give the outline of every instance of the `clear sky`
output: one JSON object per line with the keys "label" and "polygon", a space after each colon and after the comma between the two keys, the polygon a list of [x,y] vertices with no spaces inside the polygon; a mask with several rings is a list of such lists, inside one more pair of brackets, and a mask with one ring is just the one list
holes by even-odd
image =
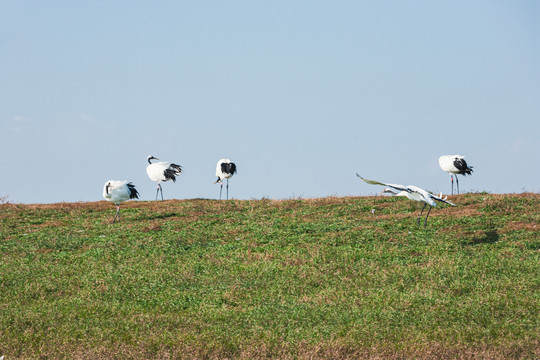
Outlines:
{"label": "clear sky", "polygon": [[155,184],[145,175],[148,154],[182,165],[186,172],[175,182],[162,185],[165,199],[218,198],[220,185],[213,185],[216,161],[226,156],[236,162],[239,172],[230,181],[230,197],[241,199],[371,195],[383,189],[359,181],[354,174],[390,183],[413,184],[435,192],[450,193],[450,177],[437,166],[440,154],[462,154],[474,169],[474,175],[460,178],[460,190],[499,193],[540,192],[540,2],[536,1],[236,1],[47,1],[1,0],[0,5],[0,195],[15,203],[39,203],[101,200],[102,187],[108,179],[133,181],[145,201],[155,197]]}

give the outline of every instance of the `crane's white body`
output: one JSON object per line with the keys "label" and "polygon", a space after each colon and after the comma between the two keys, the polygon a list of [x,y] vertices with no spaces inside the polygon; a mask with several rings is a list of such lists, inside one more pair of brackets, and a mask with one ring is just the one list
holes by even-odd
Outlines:
{"label": "crane's white body", "polygon": [[439,158],[439,165],[442,170],[450,174],[451,176],[452,189],[451,193],[453,194],[453,176],[456,175],[456,181],[457,191],[459,195],[459,184],[457,174],[465,176],[470,175],[473,171],[473,167],[468,165],[463,156],[459,155],[444,155]]}
{"label": "crane's white body", "polygon": [[[394,184],[384,183],[372,180],[369,180],[362,177],[357,173],[356,175],[361,179],[366,182],[370,184],[378,185],[382,185],[387,187],[381,192],[386,193],[390,193],[396,196],[402,196],[406,197],[411,200],[421,202],[425,204],[418,218],[417,223],[419,224],[420,217],[424,210],[426,205],[430,206],[428,213],[425,220],[425,227],[427,224],[427,219],[432,207],[437,205],[436,201],[442,202],[451,205],[456,206],[455,204],[447,200],[447,197],[443,198],[440,196],[435,195],[423,189],[413,185],[408,185],[406,186],[398,184]],[[396,193],[394,189],[398,191]]]}
{"label": "crane's white body", "polygon": [[103,197],[108,201],[114,203],[117,207],[117,212],[115,217],[113,223],[119,218],[119,207],[122,202],[132,199],[137,199],[139,195],[133,184],[127,181],[110,180],[105,183],[103,190]]}
{"label": "crane's white body", "polygon": [[[402,190],[396,193],[392,189],[397,189],[398,187],[402,187],[402,185],[392,184],[383,184],[388,186],[390,186],[382,191],[382,193],[390,193],[396,196],[402,196],[414,201],[423,202],[431,206],[436,206],[437,204],[433,199],[438,197],[430,193],[425,190],[413,185],[406,186],[407,190]],[[445,201],[442,198],[441,201]]]}
{"label": "crane's white body", "polygon": [[151,180],[158,183],[165,182],[169,180],[164,175],[164,171],[169,168],[171,164],[169,162],[159,161],[161,162],[151,163],[147,166],[146,171],[147,174]]}
{"label": "crane's white body", "polygon": [[227,200],[228,198],[228,187],[229,187],[228,183],[230,178],[237,172],[235,164],[229,159],[221,159],[217,162],[216,169],[216,175],[217,179],[214,184],[220,182],[220,201],[221,199],[222,190],[223,184],[223,180],[227,178],[227,186],[226,184],[227,192]]}
{"label": "crane's white body", "polygon": [[439,158],[439,165],[443,171],[447,172],[447,173],[455,175],[459,174],[464,175],[472,173],[472,167],[469,167],[464,159],[466,157],[459,155],[444,155]]}
{"label": "crane's white body", "polygon": [[[146,169],[147,174],[151,180],[158,183],[165,182],[171,180],[174,182],[176,181],[176,176],[180,174],[181,170],[180,171],[175,167],[179,165],[176,165],[169,162],[162,161],[158,162],[149,164]],[[170,171],[172,175],[167,176],[168,171]]]}
{"label": "crane's white body", "polygon": [[148,158],[149,165],[146,168],[147,174],[152,181],[157,182],[157,186],[156,201],[160,190],[161,192],[162,201],[163,199],[162,189],[160,183],[165,182],[171,180],[175,183],[177,175],[181,174],[182,170],[181,166],[173,163],[163,161],[152,163],[151,160],[160,160],[150,155]]}
{"label": "crane's white body", "polygon": [[128,185],[128,181],[109,180],[105,184],[103,188],[103,196],[106,200],[111,202],[117,205],[132,198],[130,188]]}

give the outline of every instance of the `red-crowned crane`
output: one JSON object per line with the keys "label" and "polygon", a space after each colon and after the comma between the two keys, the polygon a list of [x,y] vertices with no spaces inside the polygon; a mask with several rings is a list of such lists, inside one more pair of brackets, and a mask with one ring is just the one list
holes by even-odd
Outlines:
{"label": "red-crowned crane", "polygon": [[[432,207],[437,205],[435,201],[442,202],[453,206],[457,206],[450,201],[446,200],[447,197],[443,198],[439,196],[432,194],[425,190],[413,185],[403,186],[405,185],[383,183],[381,182],[366,179],[362,177],[357,173],[356,175],[361,179],[366,182],[370,184],[386,186],[382,193],[390,193],[396,196],[403,196],[408,198],[414,201],[423,202],[424,206],[417,220],[417,224],[420,225],[420,218],[426,206],[429,205],[430,207],[426,216],[424,226],[426,226],[428,217]],[[399,190],[396,192],[392,189]]]}
{"label": "red-crowned crane", "polygon": [[236,165],[229,159],[220,159],[217,164],[216,169],[216,173],[217,179],[214,184],[220,182],[220,201],[222,195],[223,179],[227,179],[226,189],[227,193],[227,201],[228,199],[229,178],[233,176],[237,172]]}
{"label": "red-crowned crane", "polygon": [[451,193],[453,196],[453,190],[454,174],[456,179],[457,195],[459,193],[458,173],[464,176],[469,175],[473,172],[473,167],[468,165],[463,156],[459,155],[444,155],[439,158],[439,164],[442,170],[450,174],[451,176]]}
{"label": "red-crowned crane", "polygon": [[113,202],[117,207],[117,211],[113,223],[114,223],[119,219],[120,203],[132,199],[138,199],[139,194],[135,187],[131,182],[114,180],[110,180],[105,183],[103,190],[103,197],[108,201]]}
{"label": "red-crowned crane", "polygon": [[152,155],[148,156],[148,161],[149,165],[147,166],[146,171],[148,175],[151,180],[157,182],[156,200],[158,199],[158,195],[161,190],[161,197],[163,201],[163,197],[162,188],[160,184],[161,182],[165,182],[171,180],[174,182],[176,181],[176,176],[182,173],[182,166],[168,162],[163,161],[152,163],[151,160],[160,160]]}

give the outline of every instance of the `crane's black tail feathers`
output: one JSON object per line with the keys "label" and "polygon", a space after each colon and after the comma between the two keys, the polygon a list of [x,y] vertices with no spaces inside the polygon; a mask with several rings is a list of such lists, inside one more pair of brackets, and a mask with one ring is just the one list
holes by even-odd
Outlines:
{"label": "crane's black tail feathers", "polygon": [[229,174],[234,175],[237,171],[236,165],[234,163],[230,162],[231,163],[225,163],[225,162],[221,164],[221,171],[226,174]]}
{"label": "crane's black tail feathers", "polygon": [[464,159],[460,158],[455,158],[454,161],[454,166],[459,170],[459,174],[466,175],[471,175],[471,174],[473,171],[473,167],[468,165],[466,161]]}
{"label": "crane's black tail feathers", "polygon": [[174,173],[180,174],[182,171],[182,167],[179,165],[175,164],[171,164],[169,167],[169,169],[171,169],[176,172]]}
{"label": "crane's black tail feathers", "polygon": [[130,199],[137,199],[139,198],[139,194],[137,190],[136,190],[134,185],[131,182],[127,184],[128,188],[130,192]]}
{"label": "crane's black tail feathers", "polygon": [[174,183],[176,180],[176,176],[182,173],[182,167],[179,165],[175,164],[171,164],[164,172],[164,175],[167,180],[172,180]]}

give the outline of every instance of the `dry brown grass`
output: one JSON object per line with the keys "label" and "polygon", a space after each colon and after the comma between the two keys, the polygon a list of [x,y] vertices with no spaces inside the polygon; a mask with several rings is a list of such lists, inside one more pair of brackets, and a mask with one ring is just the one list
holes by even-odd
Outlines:
{"label": "dry brown grass", "polygon": [[[535,348],[533,352],[522,352],[524,347],[516,344],[505,347],[495,347],[487,346],[468,348],[445,346],[437,344],[432,344],[409,349],[395,350],[388,348],[359,348],[353,344],[342,344],[338,342],[330,344],[315,344],[301,343],[295,350],[282,346],[270,346],[264,343],[256,343],[244,346],[239,351],[231,352],[218,346],[214,348],[208,348],[194,347],[187,344],[168,349],[160,349],[155,351],[148,351],[153,345],[144,343],[130,346],[109,344],[92,348],[80,349],[74,344],[59,348],[55,353],[42,353],[40,359],[59,358],[66,354],[70,354],[69,359],[101,359],[105,360],[114,359],[151,359],[162,360],[185,359],[199,359],[218,360],[235,359],[239,360],[276,359],[288,360],[297,359],[324,360],[328,359],[343,360],[355,359],[360,360],[375,360],[422,359],[428,360],[437,359],[452,359],[465,360],[488,359],[493,360],[524,359],[540,359],[540,344],[537,340],[534,345],[527,348]],[[22,357],[12,357],[9,359],[26,359]]]}

